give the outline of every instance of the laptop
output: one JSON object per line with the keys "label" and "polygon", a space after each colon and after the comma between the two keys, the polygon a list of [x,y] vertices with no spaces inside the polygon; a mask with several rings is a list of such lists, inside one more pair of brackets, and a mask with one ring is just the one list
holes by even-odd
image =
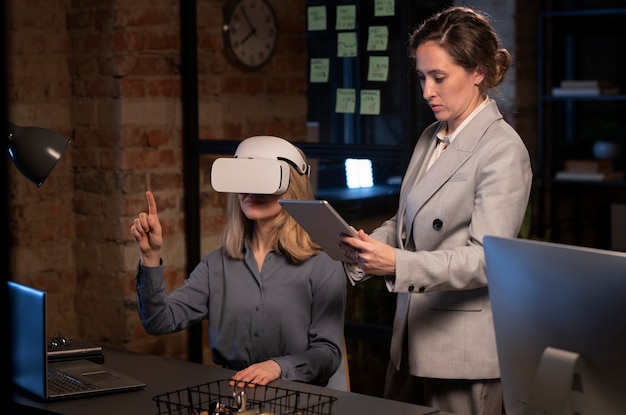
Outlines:
{"label": "laptop", "polygon": [[47,293],[9,280],[8,289],[11,321],[12,365],[12,379],[14,384],[44,400],[55,400],[90,396],[100,394],[137,390],[147,386],[143,382],[90,360],[81,358],[68,360],[52,361],[48,358],[48,337],[46,327],[47,320],[46,313]]}
{"label": "laptop", "polygon": [[307,232],[314,242],[320,245],[323,250],[334,260],[352,262],[353,259],[345,255],[343,249],[339,247],[339,235],[344,234],[354,236],[358,236],[357,231],[345,221],[327,200],[289,200],[279,199],[279,202],[283,207]]}

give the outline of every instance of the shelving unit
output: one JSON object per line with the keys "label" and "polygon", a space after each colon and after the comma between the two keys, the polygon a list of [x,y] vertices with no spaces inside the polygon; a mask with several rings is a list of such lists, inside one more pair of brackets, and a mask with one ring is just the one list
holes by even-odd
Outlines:
{"label": "shelving unit", "polygon": [[[621,139],[622,153],[612,160],[613,170],[626,171],[626,81],[619,63],[626,39],[626,7],[618,7],[618,1],[600,1],[592,2],[581,1],[553,1],[539,14],[538,41],[538,160],[540,184],[543,196],[541,228],[549,232],[551,241],[612,250],[611,239],[616,232],[626,233],[626,229],[614,229],[611,219],[611,205],[626,203],[626,180],[556,180],[555,175],[564,168],[565,160],[594,160],[593,146],[596,141],[607,139]],[[554,96],[551,89],[561,86],[562,80],[594,80],[605,81],[618,90],[608,95],[584,96]]]}

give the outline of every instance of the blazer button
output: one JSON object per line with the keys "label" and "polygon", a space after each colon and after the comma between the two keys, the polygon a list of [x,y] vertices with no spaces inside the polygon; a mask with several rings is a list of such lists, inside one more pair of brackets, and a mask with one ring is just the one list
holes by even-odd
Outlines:
{"label": "blazer button", "polygon": [[421,293],[425,292],[425,288],[427,287],[424,286],[420,286],[419,290],[417,291],[420,293]]}
{"label": "blazer button", "polygon": [[441,230],[441,229],[443,225],[443,221],[440,219],[435,219],[432,224],[433,228],[438,231]]}
{"label": "blazer button", "polygon": [[413,292],[415,288],[413,284],[412,284],[408,287],[408,291],[410,292]]}

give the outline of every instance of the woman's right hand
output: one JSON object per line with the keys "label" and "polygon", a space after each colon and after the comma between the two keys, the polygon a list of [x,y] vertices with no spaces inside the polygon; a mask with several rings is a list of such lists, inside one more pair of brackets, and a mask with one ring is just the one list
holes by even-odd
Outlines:
{"label": "woman's right hand", "polygon": [[157,208],[155,199],[151,191],[146,191],[146,197],[148,204],[148,213],[142,212],[135,218],[131,227],[131,233],[140,251],[141,263],[145,266],[156,266],[160,265],[160,251],[163,243],[162,232],[162,228],[160,224],[157,212]]}
{"label": "woman's right hand", "polygon": [[395,275],[396,269],[396,261],[394,248],[387,244],[379,241],[371,237],[361,229],[358,232],[358,237],[346,235],[339,236],[341,240],[340,244],[345,254],[349,257],[367,274],[383,276]]}

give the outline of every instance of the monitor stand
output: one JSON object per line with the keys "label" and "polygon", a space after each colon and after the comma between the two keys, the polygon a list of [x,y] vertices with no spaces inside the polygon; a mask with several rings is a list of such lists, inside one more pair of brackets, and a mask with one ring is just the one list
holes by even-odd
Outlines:
{"label": "monitor stand", "polygon": [[524,415],[561,415],[574,412],[570,410],[565,412],[567,406],[571,405],[572,396],[572,392],[582,392],[582,386],[576,379],[580,380],[575,371],[579,358],[579,354],[551,347],[547,347],[544,351],[536,371],[532,389],[531,389],[527,406]]}

